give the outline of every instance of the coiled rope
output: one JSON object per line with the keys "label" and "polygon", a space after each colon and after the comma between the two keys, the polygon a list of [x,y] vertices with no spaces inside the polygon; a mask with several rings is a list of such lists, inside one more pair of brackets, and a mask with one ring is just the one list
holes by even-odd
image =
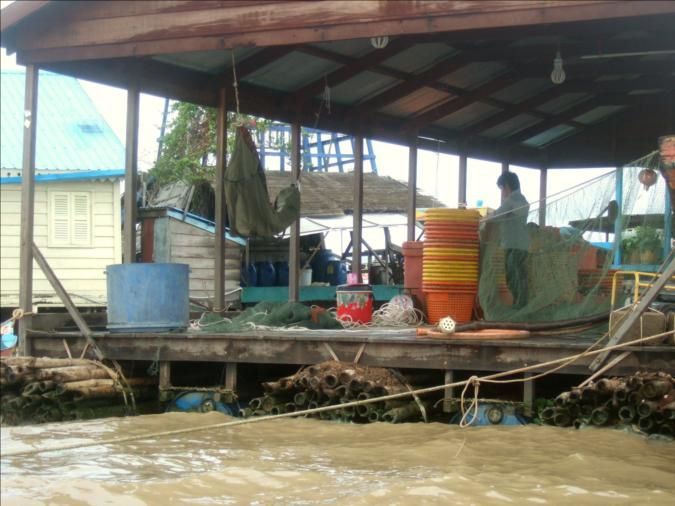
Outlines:
{"label": "coiled rope", "polygon": [[[37,454],[55,451],[60,451],[98,446],[119,444],[153,438],[171,436],[201,431],[269,421],[278,419],[302,416],[362,405],[407,397],[414,394],[421,395],[441,391],[446,389],[484,382],[503,383],[511,383],[531,381],[585,357],[597,355],[606,351],[611,351],[625,348],[647,342],[661,339],[669,335],[675,335],[675,330],[645,337],[595,350],[587,350],[581,353],[567,357],[529,366],[522,367],[514,370],[496,373],[479,378],[475,377],[466,380],[378,397],[316,408],[261,417],[257,417],[187,428],[163,431],[140,435],[121,437],[83,443],[75,443],[46,448],[35,448],[11,451],[4,451],[0,454],[0,458],[4,458]],[[493,381],[500,378],[555,365],[558,366],[553,369],[535,376],[507,380]],[[477,399],[476,392],[473,399]]]}

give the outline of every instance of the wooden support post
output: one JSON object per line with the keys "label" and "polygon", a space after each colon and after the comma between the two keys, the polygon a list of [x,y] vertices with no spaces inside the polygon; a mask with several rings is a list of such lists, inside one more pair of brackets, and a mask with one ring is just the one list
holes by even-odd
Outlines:
{"label": "wooden support post", "polygon": [[459,161],[458,188],[458,207],[462,208],[466,206],[467,202],[467,181],[468,159],[467,153],[464,149],[460,154]]}
{"label": "wooden support post", "polygon": [[416,217],[416,200],[417,178],[417,133],[415,132],[411,137],[409,145],[409,160],[408,183],[407,227],[407,241],[415,241]]}
{"label": "wooden support post", "polygon": [[[445,388],[444,393],[443,408],[443,412],[447,413],[451,411],[452,405],[454,399],[453,388]],[[450,370],[445,370],[444,382],[445,384],[454,383],[454,371]]]}
{"label": "wooden support post", "polygon": [[232,392],[236,392],[237,384],[237,363],[233,362],[226,363],[225,378],[225,388],[231,390]]}
{"label": "wooden support post", "polygon": [[[300,269],[300,216],[291,224],[289,247],[289,279],[288,296],[289,302],[298,302],[300,299],[300,289],[299,285]],[[300,123],[296,121],[291,126],[291,180],[293,184],[298,184],[300,180],[300,153],[301,131]]]}
{"label": "wooden support post", "polygon": [[362,233],[363,193],[363,137],[360,135],[355,137],[354,154],[354,202],[353,225],[352,271],[357,274],[358,282],[362,282],[361,269]]}
{"label": "wooden support post", "polygon": [[[523,383],[523,403],[531,408],[534,404],[535,388],[534,381],[530,380]],[[532,373],[524,373],[524,378],[528,378],[532,376]]]}
{"label": "wooden support post", "polygon": [[[19,292],[20,309],[27,313],[32,312],[33,262],[33,251],[35,182],[35,164],[38,80],[39,68],[34,65],[27,65],[25,77],[25,95],[24,104],[22,178],[19,275],[20,279]],[[26,315],[19,323],[19,348],[22,355],[27,357],[31,352],[31,348],[27,338],[27,330],[30,325],[30,315]]]}
{"label": "wooden support post", "polygon": [[215,197],[215,223],[214,227],[215,237],[215,263],[214,298],[213,307],[216,312],[225,310],[225,250],[226,246],[225,231],[225,219],[226,215],[224,193],[224,184],[226,164],[227,144],[227,125],[226,94],[225,87],[221,87],[219,91],[219,99],[216,123],[216,152]]}
{"label": "wooden support post", "polygon": [[136,230],[137,204],[136,200],[137,186],[138,135],[139,125],[139,102],[140,96],[139,87],[135,84],[128,88],[127,93],[126,143],[125,150],[125,176],[124,209],[123,248],[123,263],[134,263],[136,259]]}
{"label": "wooden support post", "polygon": [[539,200],[539,226],[544,227],[546,223],[546,205],[547,183],[547,168],[543,166],[540,170]]}
{"label": "wooden support post", "polygon": [[171,362],[167,361],[159,361],[159,391],[167,389],[171,387]]}

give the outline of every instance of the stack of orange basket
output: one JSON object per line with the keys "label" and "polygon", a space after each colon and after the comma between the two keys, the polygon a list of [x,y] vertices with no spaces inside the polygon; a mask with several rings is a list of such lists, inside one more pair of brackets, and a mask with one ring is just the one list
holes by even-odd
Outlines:
{"label": "stack of orange basket", "polygon": [[423,290],[425,294],[428,320],[435,325],[442,317],[449,316],[459,323],[470,321],[478,288],[479,272],[479,237],[478,232],[480,215],[477,211],[458,209],[435,208],[425,211],[425,237],[423,253]]}

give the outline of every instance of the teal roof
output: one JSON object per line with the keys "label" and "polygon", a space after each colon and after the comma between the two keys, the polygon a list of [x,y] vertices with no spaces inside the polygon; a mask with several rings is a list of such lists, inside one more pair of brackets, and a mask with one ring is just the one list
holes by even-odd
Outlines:
{"label": "teal roof", "polygon": [[[125,152],[123,145],[99,112],[86,92],[75,78],[40,70],[38,82],[38,95],[36,169],[40,171],[97,171],[124,170]],[[19,175],[22,166],[24,97],[25,89],[25,73],[19,70],[3,70],[0,75],[0,166],[3,177]]]}

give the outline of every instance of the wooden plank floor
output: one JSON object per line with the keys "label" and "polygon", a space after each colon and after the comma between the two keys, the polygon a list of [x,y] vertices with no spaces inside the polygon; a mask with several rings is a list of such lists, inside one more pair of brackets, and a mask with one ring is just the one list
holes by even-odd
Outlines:
{"label": "wooden plank floor", "polygon": [[[119,360],[160,361],[191,361],[272,364],[309,364],[331,359],[331,350],[342,361],[352,361],[360,354],[359,364],[370,366],[448,370],[483,371],[505,371],[565,357],[584,351],[594,340],[593,336],[561,336],[531,337],[527,339],[493,341],[441,340],[416,337],[413,329],[367,329],[363,330],[294,330],[254,331],[231,334],[210,334],[202,332],[172,333],[119,333],[97,332],[93,334],[106,357]],[[675,346],[658,345],[630,348],[634,353],[607,374],[626,375],[642,370],[675,373]],[[73,355],[79,356],[85,341],[75,332],[36,332],[29,333],[32,354],[38,356],[65,357],[66,353],[63,341],[67,342]],[[583,358],[561,369],[558,373],[575,374],[590,374],[588,367],[593,358]],[[549,369],[544,367],[534,372]]]}

